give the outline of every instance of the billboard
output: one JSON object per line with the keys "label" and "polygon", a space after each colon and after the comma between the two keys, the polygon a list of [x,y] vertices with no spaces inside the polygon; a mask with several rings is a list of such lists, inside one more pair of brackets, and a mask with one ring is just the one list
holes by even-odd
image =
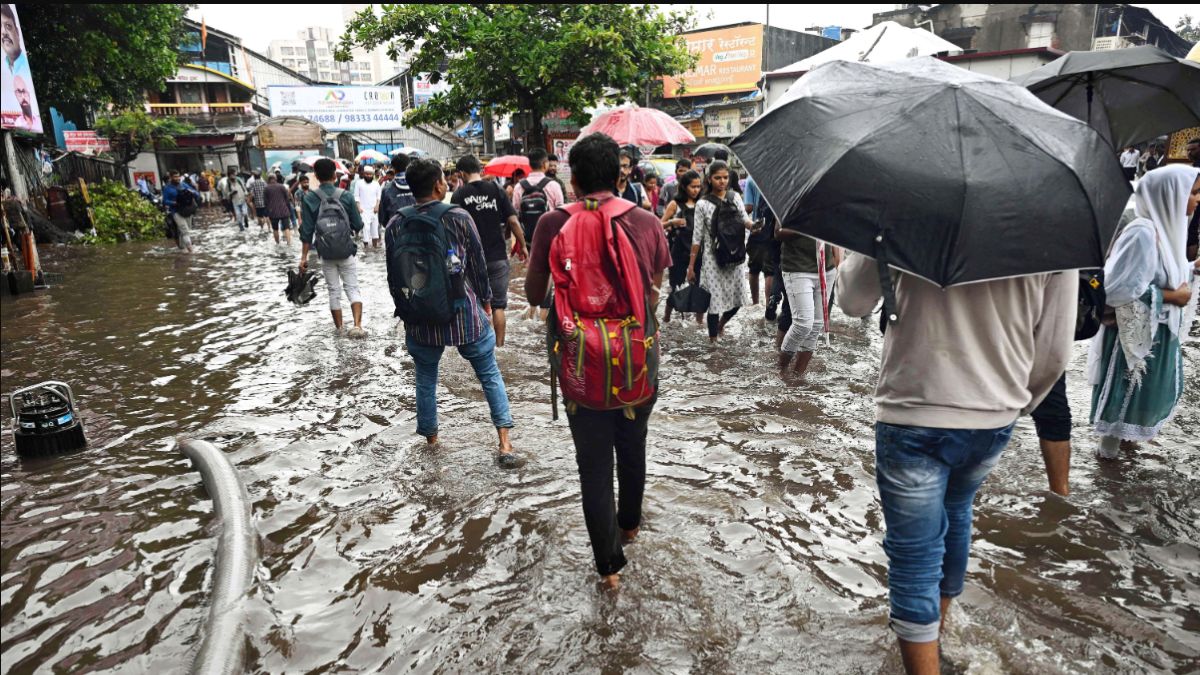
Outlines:
{"label": "billboard", "polygon": [[414,105],[418,107],[426,104],[434,95],[449,91],[450,87],[444,76],[435,84],[431,82],[429,73],[420,73],[413,77],[413,83]]}
{"label": "billboard", "polygon": [[[718,29],[685,34],[680,37],[686,40],[687,48],[700,58],[693,69],[677,77],[664,77],[664,98],[753,91],[761,77],[763,32],[761,23],[743,26]],[[679,91],[682,82],[685,91]]]}
{"label": "billboard", "polygon": [[65,149],[69,151],[98,153],[111,151],[111,145],[108,139],[98,136],[97,132],[89,130],[63,130]]}
{"label": "billboard", "polygon": [[43,130],[27,53],[15,4],[0,4],[0,41],[3,76],[0,80],[0,128],[41,134]]}
{"label": "billboard", "polygon": [[362,131],[397,130],[402,128],[403,109],[399,87],[353,86],[290,86],[270,85],[268,89],[268,98],[272,117],[283,116],[296,116],[321,124],[328,131]]}

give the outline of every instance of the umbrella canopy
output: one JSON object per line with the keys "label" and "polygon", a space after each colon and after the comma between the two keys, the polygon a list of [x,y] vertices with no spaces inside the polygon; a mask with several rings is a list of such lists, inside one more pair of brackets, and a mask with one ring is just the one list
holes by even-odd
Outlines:
{"label": "umbrella canopy", "polygon": [[1117,149],[1195,125],[1200,118],[1200,64],[1174,57],[1152,45],[1132,48],[1090,52],[1071,52],[1048,64],[1013,80],[1055,108],[1087,122]]}
{"label": "umbrella canopy", "polygon": [[515,170],[520,169],[524,171],[527,176],[530,172],[530,165],[527,157],[520,155],[506,155],[493,158],[484,168],[483,174],[508,178],[512,176]]}
{"label": "umbrella canopy", "polygon": [[391,159],[383,153],[373,149],[367,149],[359,153],[355,158],[355,162],[362,163],[367,162],[374,163],[374,162],[385,163]]}
{"label": "umbrella canopy", "polygon": [[416,158],[419,157],[424,157],[428,155],[428,153],[422,150],[412,147],[402,147],[391,151],[389,154],[392,156],[403,154]]}
{"label": "umbrella canopy", "polygon": [[716,142],[709,142],[701,145],[692,151],[692,157],[699,157],[705,160],[706,163],[711,163],[718,152],[723,151],[732,157],[734,153],[729,146]]}
{"label": "umbrella canopy", "polygon": [[621,145],[632,145],[640,147],[652,147],[692,143],[697,139],[671,116],[660,110],[632,105],[603,112],[580,131],[580,138],[599,131],[607,135]]}
{"label": "umbrella canopy", "polygon": [[927,56],[891,64],[831,62],[802,77],[777,104],[734,141],[732,147],[785,227],[878,259],[886,273],[886,263],[943,286],[1060,270],[1100,267],[1130,190],[1108,144],[1085,124],[1049,107],[1020,86],[962,69]]}

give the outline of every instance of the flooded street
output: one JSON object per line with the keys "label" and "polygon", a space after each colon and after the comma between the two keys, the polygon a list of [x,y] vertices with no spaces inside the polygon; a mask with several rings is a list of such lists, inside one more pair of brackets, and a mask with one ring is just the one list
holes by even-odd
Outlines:
{"label": "flooded street", "polygon": [[[165,243],[42,249],[45,269],[65,273],[62,286],[2,303],[3,393],[50,378],[73,384],[92,445],[82,453],[35,462],[17,459],[5,413],[2,455],[0,590],[3,672],[178,672],[191,663],[206,621],[215,547],[211,502],[174,440],[181,435],[209,440],[230,454],[250,493],[263,552],[248,623],[249,663],[254,672],[701,672],[705,673],[896,672],[902,669],[887,615],[882,515],[874,482],[872,394],[881,342],[877,328],[835,313],[832,348],[818,350],[810,386],[785,388],[774,374],[773,333],[757,307],[737,315],[718,352],[691,320],[664,326],[663,384],[650,426],[645,521],[617,596],[599,592],[582,515],[572,443],[565,419],[552,423],[542,324],[520,319],[522,292],[511,306],[508,344],[498,352],[515,417],[514,445],[531,460],[518,472],[498,472],[492,458],[494,435],[478,383],[464,359],[448,352],[439,389],[442,449],[430,452],[415,432],[414,369],[392,315],[381,251],[360,256],[368,340],[334,338],[323,281],[312,304],[297,309],[281,293],[300,249],[276,247],[267,234],[221,224],[200,231],[196,255],[183,257]],[[1005,456],[980,493],[967,591],[951,612],[943,647],[947,672],[1196,672],[1200,664],[1200,344],[1185,344],[1186,394],[1175,419],[1156,441],[1108,466],[1093,459],[1082,344],[1077,344],[1069,381],[1077,436],[1070,499],[1049,494],[1031,420],[1022,419]]]}

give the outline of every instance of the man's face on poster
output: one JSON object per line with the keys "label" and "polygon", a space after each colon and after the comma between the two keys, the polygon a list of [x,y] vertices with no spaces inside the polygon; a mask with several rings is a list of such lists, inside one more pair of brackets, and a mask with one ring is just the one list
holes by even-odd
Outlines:
{"label": "man's face on poster", "polygon": [[29,118],[33,117],[30,95],[28,86],[23,77],[15,76],[13,84],[13,92],[20,106],[23,116]]}
{"label": "man's face on poster", "polygon": [[20,54],[20,36],[15,21],[7,15],[4,15],[0,24],[0,46],[10,61],[15,61]]}

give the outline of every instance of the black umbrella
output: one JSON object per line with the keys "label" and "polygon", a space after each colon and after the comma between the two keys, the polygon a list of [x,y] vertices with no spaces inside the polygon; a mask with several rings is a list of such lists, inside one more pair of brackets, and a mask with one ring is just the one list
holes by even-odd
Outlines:
{"label": "black umbrella", "polygon": [[299,305],[305,305],[316,296],[315,287],[319,276],[311,270],[305,270],[302,274],[290,268],[287,272],[289,282],[284,292],[290,302]]}
{"label": "black umbrella", "polygon": [[820,66],[800,79],[783,98],[731,144],[783,226],[880,260],[882,279],[888,280],[887,264],[944,286],[1059,270],[1099,267],[1131,189],[1105,141],[1085,124],[1049,107],[1020,86],[965,70],[932,58],[918,58],[888,65],[838,61]]}
{"label": "black umbrella", "polygon": [[1153,46],[1092,52],[1071,52],[1048,64],[1013,80],[1053,107],[1089,123],[1118,149],[1182,129],[1200,124],[1200,64],[1177,58]]}
{"label": "black umbrella", "polygon": [[725,161],[728,161],[729,157],[733,155],[730,147],[718,142],[707,142],[694,149],[692,153],[692,157],[700,157],[704,159],[706,163],[711,163],[719,152],[723,152]]}

